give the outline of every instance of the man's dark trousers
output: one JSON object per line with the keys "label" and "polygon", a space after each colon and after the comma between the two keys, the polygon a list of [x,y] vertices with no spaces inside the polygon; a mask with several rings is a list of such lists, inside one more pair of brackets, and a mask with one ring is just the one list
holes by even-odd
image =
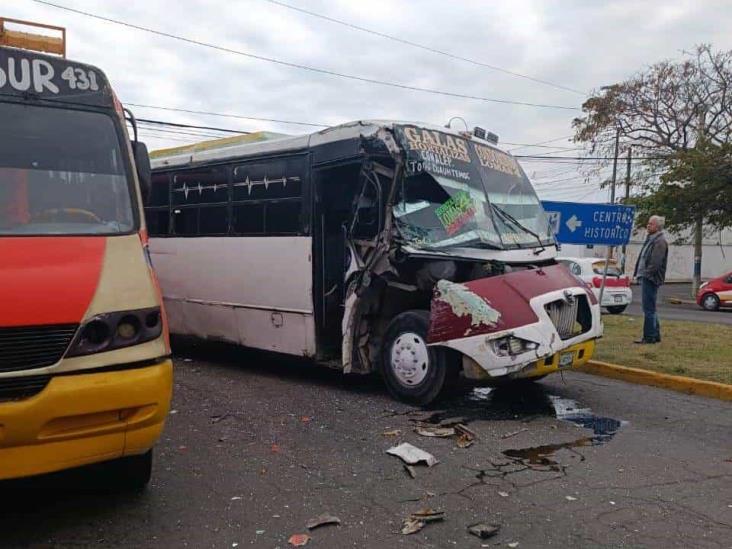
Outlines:
{"label": "man's dark trousers", "polygon": [[643,339],[648,342],[660,342],[660,326],[656,310],[656,305],[658,286],[646,278],[641,278],[642,303],[642,307],[644,314],[644,318]]}

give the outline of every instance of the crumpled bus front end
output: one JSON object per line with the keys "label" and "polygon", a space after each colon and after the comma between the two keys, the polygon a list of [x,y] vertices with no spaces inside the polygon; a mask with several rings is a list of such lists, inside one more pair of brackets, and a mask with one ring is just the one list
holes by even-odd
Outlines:
{"label": "crumpled bus front end", "polygon": [[525,378],[538,377],[561,370],[580,367],[592,357],[596,339],[602,336],[600,309],[594,296],[563,266],[556,265],[537,269],[525,270],[463,283],[455,283],[444,280],[438,282],[431,307],[428,343],[432,346],[448,348],[461,353],[464,378],[475,381],[488,381],[500,378]]}

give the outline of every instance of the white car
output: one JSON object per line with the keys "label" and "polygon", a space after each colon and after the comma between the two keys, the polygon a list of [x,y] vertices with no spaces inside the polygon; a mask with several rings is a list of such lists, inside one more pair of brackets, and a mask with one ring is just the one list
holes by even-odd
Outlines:
{"label": "white car", "polygon": [[[622,272],[616,261],[610,260],[608,264],[607,276],[601,305],[607,309],[611,314],[621,314],[632,301],[632,291],[630,287],[630,278]],[[590,286],[599,301],[605,260],[596,258],[583,258],[561,257],[556,259],[568,267],[572,273],[579,277]]]}

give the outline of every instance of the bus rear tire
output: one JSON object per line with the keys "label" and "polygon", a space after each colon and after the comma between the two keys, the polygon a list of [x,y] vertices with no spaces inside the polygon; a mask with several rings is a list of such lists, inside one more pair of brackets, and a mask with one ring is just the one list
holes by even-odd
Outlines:
{"label": "bus rear tire", "polygon": [[438,348],[427,346],[427,337],[429,325],[429,312],[421,310],[412,310],[397,315],[389,324],[383,342],[381,355],[381,371],[389,392],[398,400],[408,403],[423,406],[430,404],[438,398],[446,384],[450,368],[450,357],[447,352]]}
{"label": "bus rear tire", "polygon": [[105,474],[109,480],[110,488],[120,491],[131,491],[138,492],[144,490],[151,478],[153,457],[152,449],[145,453],[140,455],[126,456],[107,463],[105,467]]}

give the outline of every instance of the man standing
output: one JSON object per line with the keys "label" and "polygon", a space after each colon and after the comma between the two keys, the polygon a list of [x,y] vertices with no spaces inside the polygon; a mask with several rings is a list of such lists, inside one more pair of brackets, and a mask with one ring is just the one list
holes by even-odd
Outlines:
{"label": "man standing", "polygon": [[660,342],[660,327],[656,311],[656,304],[658,288],[664,283],[667,264],[668,246],[663,230],[666,218],[652,214],[647,223],[647,237],[640,252],[633,276],[640,282],[642,297],[642,307],[644,314],[643,338],[634,342],[640,344],[651,344]]}

